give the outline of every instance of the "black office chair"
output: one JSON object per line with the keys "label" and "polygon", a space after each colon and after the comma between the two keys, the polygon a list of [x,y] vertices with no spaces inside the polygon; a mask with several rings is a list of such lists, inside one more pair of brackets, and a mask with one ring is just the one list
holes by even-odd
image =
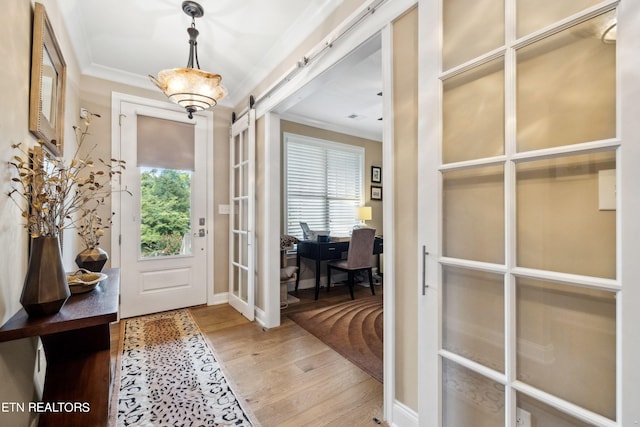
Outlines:
{"label": "black office chair", "polygon": [[351,240],[350,240],[347,259],[327,262],[327,291],[329,291],[331,282],[331,270],[334,269],[347,272],[348,276],[348,283],[351,299],[355,299],[353,290],[355,273],[366,270],[368,273],[370,288],[373,296],[375,294],[372,271],[372,259],[375,234],[375,229],[369,228],[353,229]]}

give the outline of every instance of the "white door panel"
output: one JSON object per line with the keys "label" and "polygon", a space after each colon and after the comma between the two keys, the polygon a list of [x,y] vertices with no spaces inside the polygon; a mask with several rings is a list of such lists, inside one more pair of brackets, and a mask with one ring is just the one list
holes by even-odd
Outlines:
{"label": "white door panel", "polygon": [[254,243],[255,209],[255,110],[251,109],[248,113],[239,118],[232,126],[230,141],[230,199],[231,211],[229,237],[230,262],[229,271],[229,303],[237,310],[250,320],[254,320],[255,310],[255,247]]}
{"label": "white door panel", "polygon": [[[561,8],[543,8],[532,3],[464,0],[455,3],[443,1],[421,3],[421,39],[419,161],[419,231],[421,271],[419,314],[419,424],[425,426],[587,426],[625,426],[638,421],[637,410],[627,403],[622,390],[637,396],[639,383],[626,373],[638,363],[625,361],[637,348],[623,331],[632,329],[638,315],[624,309],[637,282],[623,277],[622,271],[636,271],[621,243],[621,231],[637,220],[625,217],[624,207],[638,197],[618,190],[636,172],[622,168],[629,145],[635,143],[620,128],[626,97],[638,83],[628,84],[620,91],[623,33],[618,31],[619,45],[602,42],[595,29],[617,17],[613,1],[588,10],[580,0],[566,0]],[[599,193],[598,180],[601,173],[616,175],[614,194]],[[471,23],[462,11],[473,8],[487,19]],[[616,198],[615,209],[602,209],[597,202],[608,195]],[[442,40],[430,35],[434,32],[443,35]],[[577,70],[574,75],[557,70]]]}
{"label": "white door panel", "polygon": [[[197,116],[192,120],[188,120],[185,114],[165,109],[124,102],[121,107],[122,118],[121,127],[121,156],[127,163],[127,168],[122,177],[122,187],[128,190],[121,195],[121,317],[129,317],[207,303],[207,295],[207,215],[207,137],[208,125],[207,120]],[[138,123],[142,116],[166,120],[169,126],[173,124],[194,126],[193,139],[193,170],[171,169],[170,163],[177,154],[161,155],[167,148],[157,148],[164,167],[139,166],[137,143],[139,134]],[[158,217],[166,216],[167,225],[184,213],[185,208],[183,204],[179,211],[171,211],[163,205],[153,204],[169,191],[173,191],[170,186],[160,187],[162,183],[172,179],[171,184],[181,183],[184,187],[182,193],[188,212],[182,220],[180,232],[169,232],[149,238],[150,231],[141,231],[151,227]]]}

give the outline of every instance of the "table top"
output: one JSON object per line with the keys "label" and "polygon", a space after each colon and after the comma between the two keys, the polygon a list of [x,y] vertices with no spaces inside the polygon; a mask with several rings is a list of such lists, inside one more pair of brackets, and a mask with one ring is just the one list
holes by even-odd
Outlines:
{"label": "table top", "polygon": [[7,341],[29,337],[46,335],[99,325],[112,322],[117,320],[120,274],[119,269],[106,269],[102,272],[108,275],[107,279],[103,280],[95,289],[89,292],[80,294],[72,294],[58,313],[52,315],[37,317],[30,317],[22,308],[0,328],[0,342]]}

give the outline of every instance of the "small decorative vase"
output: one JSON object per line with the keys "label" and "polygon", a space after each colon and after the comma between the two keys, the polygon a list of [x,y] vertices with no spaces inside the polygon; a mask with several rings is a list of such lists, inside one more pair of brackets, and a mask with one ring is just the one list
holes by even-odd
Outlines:
{"label": "small decorative vase", "polygon": [[20,301],[26,312],[31,316],[42,316],[58,313],[70,295],[70,291],[67,283],[65,270],[63,265],[58,237],[37,237],[32,239],[29,263],[21,296]]}
{"label": "small decorative vase", "polygon": [[99,247],[93,248],[88,248],[84,250],[77,255],[75,259],[76,264],[81,268],[85,269],[92,272],[100,272],[103,268],[109,258],[108,253]]}

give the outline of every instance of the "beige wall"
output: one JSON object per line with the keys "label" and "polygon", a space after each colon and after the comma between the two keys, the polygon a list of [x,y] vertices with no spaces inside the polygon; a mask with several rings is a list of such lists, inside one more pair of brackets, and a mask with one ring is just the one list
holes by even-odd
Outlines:
{"label": "beige wall", "polygon": [[418,246],[417,237],[417,177],[418,169],[417,156],[418,144],[417,135],[418,101],[418,62],[418,14],[416,8],[396,21],[393,27],[394,133],[395,176],[394,201],[396,252],[395,278],[396,318],[395,334],[396,344],[396,399],[417,412],[418,407],[418,315],[417,296],[418,270],[416,250]]}
{"label": "beige wall", "polygon": [[[92,119],[90,127],[90,135],[86,138],[86,147],[96,147],[92,157],[97,158],[111,158],[112,135],[111,130],[111,99],[113,91],[159,100],[164,100],[162,94],[157,91],[146,90],[83,75],[81,79],[81,107],[101,116]],[[110,254],[113,253],[111,238],[111,233],[107,232],[101,239],[100,246]],[[100,208],[102,218],[109,217],[111,212],[111,200],[107,199],[106,204]],[[68,110],[67,113],[76,123],[80,124],[79,110]],[[74,142],[66,141],[66,145],[69,150]],[[109,260],[106,267],[112,266]]]}
{"label": "beige wall", "polygon": [[[218,204],[229,204],[229,189],[228,185],[229,169],[229,142],[228,138],[231,115],[231,110],[218,106],[213,110],[214,118],[214,134],[210,142],[214,147],[213,155],[214,159],[214,222],[213,227],[214,251],[211,262],[214,262],[214,273],[213,284],[215,293],[228,292],[228,227],[229,215],[218,214]],[[83,76],[81,83],[82,107],[86,108],[92,112],[100,114],[101,118],[93,120],[91,126],[91,141],[98,144],[96,157],[102,156],[111,157],[111,102],[112,92],[118,92],[166,102],[166,97],[158,91],[151,89],[147,90],[91,77]],[[107,233],[106,238],[100,245],[111,254],[113,250],[109,233]],[[110,206],[106,206],[103,213],[108,216]],[[67,115],[75,116],[70,110]]]}
{"label": "beige wall", "polygon": [[[10,188],[9,184],[12,172],[6,162],[15,154],[10,145],[22,142],[30,146],[36,142],[28,130],[31,45],[31,36],[33,12],[31,2],[23,0],[5,0],[2,4],[2,13],[0,17],[0,57],[3,58],[0,79],[0,93],[2,97],[0,104],[0,153],[2,177],[0,181],[0,246],[3,250],[0,260],[0,322],[4,323],[21,308],[19,301],[27,262],[27,233],[21,225],[20,211],[6,196]],[[28,402],[34,399],[33,375],[36,343],[35,339],[24,339],[0,344],[0,402]],[[76,109],[78,104],[78,70],[69,39],[61,23],[61,18],[55,1],[43,0],[48,15],[67,64],[66,109]],[[29,413],[0,413],[0,425],[28,425]],[[73,139],[72,122],[67,115],[65,122],[65,142]],[[69,251],[65,255],[65,264],[69,265],[75,254]]]}

